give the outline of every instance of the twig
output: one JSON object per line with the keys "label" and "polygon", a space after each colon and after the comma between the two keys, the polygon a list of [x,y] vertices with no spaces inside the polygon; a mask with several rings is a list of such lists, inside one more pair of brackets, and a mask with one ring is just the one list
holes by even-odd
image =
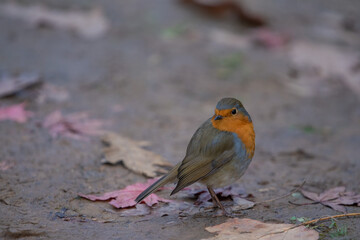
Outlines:
{"label": "twig", "polygon": [[274,201],[284,198],[285,198],[296,192],[303,187],[303,185],[307,182],[304,180],[300,186],[299,186],[295,189],[289,193],[285,195],[271,199],[259,202],[256,202],[255,205],[258,204],[260,204]]}
{"label": "twig", "polygon": [[323,217],[316,219],[307,221],[293,226],[280,231],[267,234],[261,237],[259,238],[261,238],[268,235],[278,234],[283,233],[295,228],[302,226],[311,225],[309,224],[314,224],[320,221],[325,221],[331,219],[339,218],[344,217],[356,217],[360,216],[360,213],[350,213],[346,214],[343,214],[331,216]]}
{"label": "twig", "polygon": [[360,213],[349,213],[345,214],[341,214],[332,216],[324,217],[312,220],[307,221],[299,225],[307,225],[316,223],[320,221],[323,221],[331,219],[345,217],[360,216]]}

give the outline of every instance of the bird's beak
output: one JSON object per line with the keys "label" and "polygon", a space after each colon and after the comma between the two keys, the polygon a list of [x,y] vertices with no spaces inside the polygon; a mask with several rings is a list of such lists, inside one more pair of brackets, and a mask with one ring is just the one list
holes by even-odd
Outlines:
{"label": "bird's beak", "polygon": [[216,115],[214,119],[215,120],[221,120],[223,117],[220,115]]}

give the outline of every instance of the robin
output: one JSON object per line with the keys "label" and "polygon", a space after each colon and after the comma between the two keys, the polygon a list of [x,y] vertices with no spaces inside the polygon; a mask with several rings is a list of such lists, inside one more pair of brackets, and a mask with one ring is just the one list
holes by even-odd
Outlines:
{"label": "robin", "polygon": [[251,118],[250,116],[240,101],[234,98],[223,98],[216,104],[215,114],[201,125],[194,134],[188,145],[185,158],[172,169],[164,176],[141,193],[135,200],[138,203],[155,191],[166,184],[177,181],[177,185],[170,195],[174,194],[186,187],[196,182],[203,183],[207,188],[213,200],[223,211],[227,216],[228,214],[216,195],[213,189],[226,186],[231,184],[242,176],[248,167],[254,154],[255,148],[255,134]]}

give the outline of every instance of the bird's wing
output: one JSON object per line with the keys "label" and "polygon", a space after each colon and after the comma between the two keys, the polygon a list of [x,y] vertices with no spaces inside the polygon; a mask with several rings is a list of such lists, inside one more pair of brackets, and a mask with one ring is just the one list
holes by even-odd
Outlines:
{"label": "bird's wing", "polygon": [[222,166],[231,160],[235,155],[235,150],[234,137],[232,133],[221,131],[213,127],[209,119],[197,130],[191,140],[187,149],[187,154],[178,169],[178,184],[171,194],[174,194],[184,188],[201,179],[214,173]]}

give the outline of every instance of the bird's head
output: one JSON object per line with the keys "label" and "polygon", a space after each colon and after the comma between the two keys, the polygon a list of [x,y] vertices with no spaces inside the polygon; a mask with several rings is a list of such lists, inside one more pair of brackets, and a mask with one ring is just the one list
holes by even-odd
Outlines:
{"label": "bird's head", "polygon": [[252,123],[252,119],[240,101],[234,98],[223,98],[217,103],[214,116],[212,118],[212,122],[214,127],[219,129],[234,132],[230,129],[236,128],[240,124]]}
{"label": "bird's head", "polygon": [[236,134],[241,140],[245,146],[249,156],[252,157],[254,153],[255,147],[255,134],[253,126],[251,117],[250,116],[240,101],[234,98],[222,98],[217,104],[215,109],[215,113],[211,120],[213,127],[222,131],[232,132]]}

